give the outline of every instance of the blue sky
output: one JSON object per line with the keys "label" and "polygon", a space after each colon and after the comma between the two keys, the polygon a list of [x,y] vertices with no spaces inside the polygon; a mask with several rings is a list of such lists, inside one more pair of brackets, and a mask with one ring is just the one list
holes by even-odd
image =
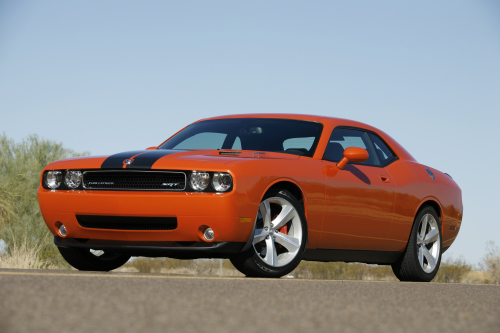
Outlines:
{"label": "blue sky", "polygon": [[500,184],[497,168],[500,163],[498,144],[500,137],[500,1],[452,1],[128,1],[50,1],[0,0],[0,130],[18,141],[34,132],[45,138],[62,142],[66,147],[99,155],[144,148],[158,144],[183,126],[201,118],[225,114],[262,112],[319,114],[358,120],[382,129],[399,141],[420,162],[451,174],[463,190],[464,212],[463,227],[456,242],[445,256],[463,257],[474,264],[485,255],[486,241],[494,241],[500,246],[499,190]]}

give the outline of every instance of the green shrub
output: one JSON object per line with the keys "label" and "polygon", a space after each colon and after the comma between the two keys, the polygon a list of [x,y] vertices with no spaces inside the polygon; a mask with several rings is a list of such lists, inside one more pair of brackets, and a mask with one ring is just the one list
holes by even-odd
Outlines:
{"label": "green shrub", "polygon": [[39,209],[36,193],[40,183],[41,172],[46,165],[54,161],[65,158],[84,155],[89,153],[77,153],[70,149],[63,148],[62,144],[48,140],[41,139],[35,135],[31,135],[19,143],[7,138],[4,133],[0,137],[0,239],[4,239],[11,250],[15,243],[19,245],[26,241],[27,248],[35,248],[41,246],[39,253],[40,260],[45,263],[45,268],[51,265],[69,267],[62,258],[56,248],[51,241],[44,241],[52,237],[44,222]]}

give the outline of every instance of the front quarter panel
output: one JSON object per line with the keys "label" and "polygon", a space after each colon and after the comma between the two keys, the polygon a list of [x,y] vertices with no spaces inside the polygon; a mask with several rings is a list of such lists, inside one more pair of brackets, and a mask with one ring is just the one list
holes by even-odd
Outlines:
{"label": "front quarter panel", "polygon": [[260,203],[267,190],[272,186],[280,182],[289,182],[298,186],[302,192],[309,233],[308,248],[317,248],[319,245],[319,238],[321,230],[323,217],[325,182],[325,177],[323,173],[321,161],[314,159],[305,157],[291,160],[269,159],[251,159],[243,160],[233,164],[230,168],[234,173],[239,186],[243,186],[247,194],[248,201],[251,208],[248,212],[255,219]]}

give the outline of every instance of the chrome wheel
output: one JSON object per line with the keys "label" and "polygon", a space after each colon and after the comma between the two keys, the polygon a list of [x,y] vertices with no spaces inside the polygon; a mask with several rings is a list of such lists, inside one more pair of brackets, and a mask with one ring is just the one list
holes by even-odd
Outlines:
{"label": "chrome wheel", "polygon": [[279,267],[284,266],[291,262],[298,254],[302,243],[303,233],[301,219],[296,209],[288,200],[278,197],[271,197],[262,201],[259,208],[253,242],[253,247],[259,258],[266,264],[273,267]]}
{"label": "chrome wheel", "polygon": [[421,218],[417,232],[417,246],[418,250],[417,254],[419,263],[425,273],[430,273],[434,271],[438,263],[440,252],[440,238],[439,225],[432,214],[426,214]]}

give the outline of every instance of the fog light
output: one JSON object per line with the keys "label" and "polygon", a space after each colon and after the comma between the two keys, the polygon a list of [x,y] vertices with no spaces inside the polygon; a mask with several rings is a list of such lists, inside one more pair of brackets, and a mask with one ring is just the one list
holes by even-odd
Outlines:
{"label": "fog light", "polygon": [[214,231],[210,228],[206,228],[208,229],[205,229],[204,233],[204,237],[207,241],[211,241],[213,240],[215,235],[214,236]]}
{"label": "fog light", "polygon": [[62,224],[61,225],[59,228],[59,233],[62,237],[66,237],[67,233],[67,231],[66,227]]}

